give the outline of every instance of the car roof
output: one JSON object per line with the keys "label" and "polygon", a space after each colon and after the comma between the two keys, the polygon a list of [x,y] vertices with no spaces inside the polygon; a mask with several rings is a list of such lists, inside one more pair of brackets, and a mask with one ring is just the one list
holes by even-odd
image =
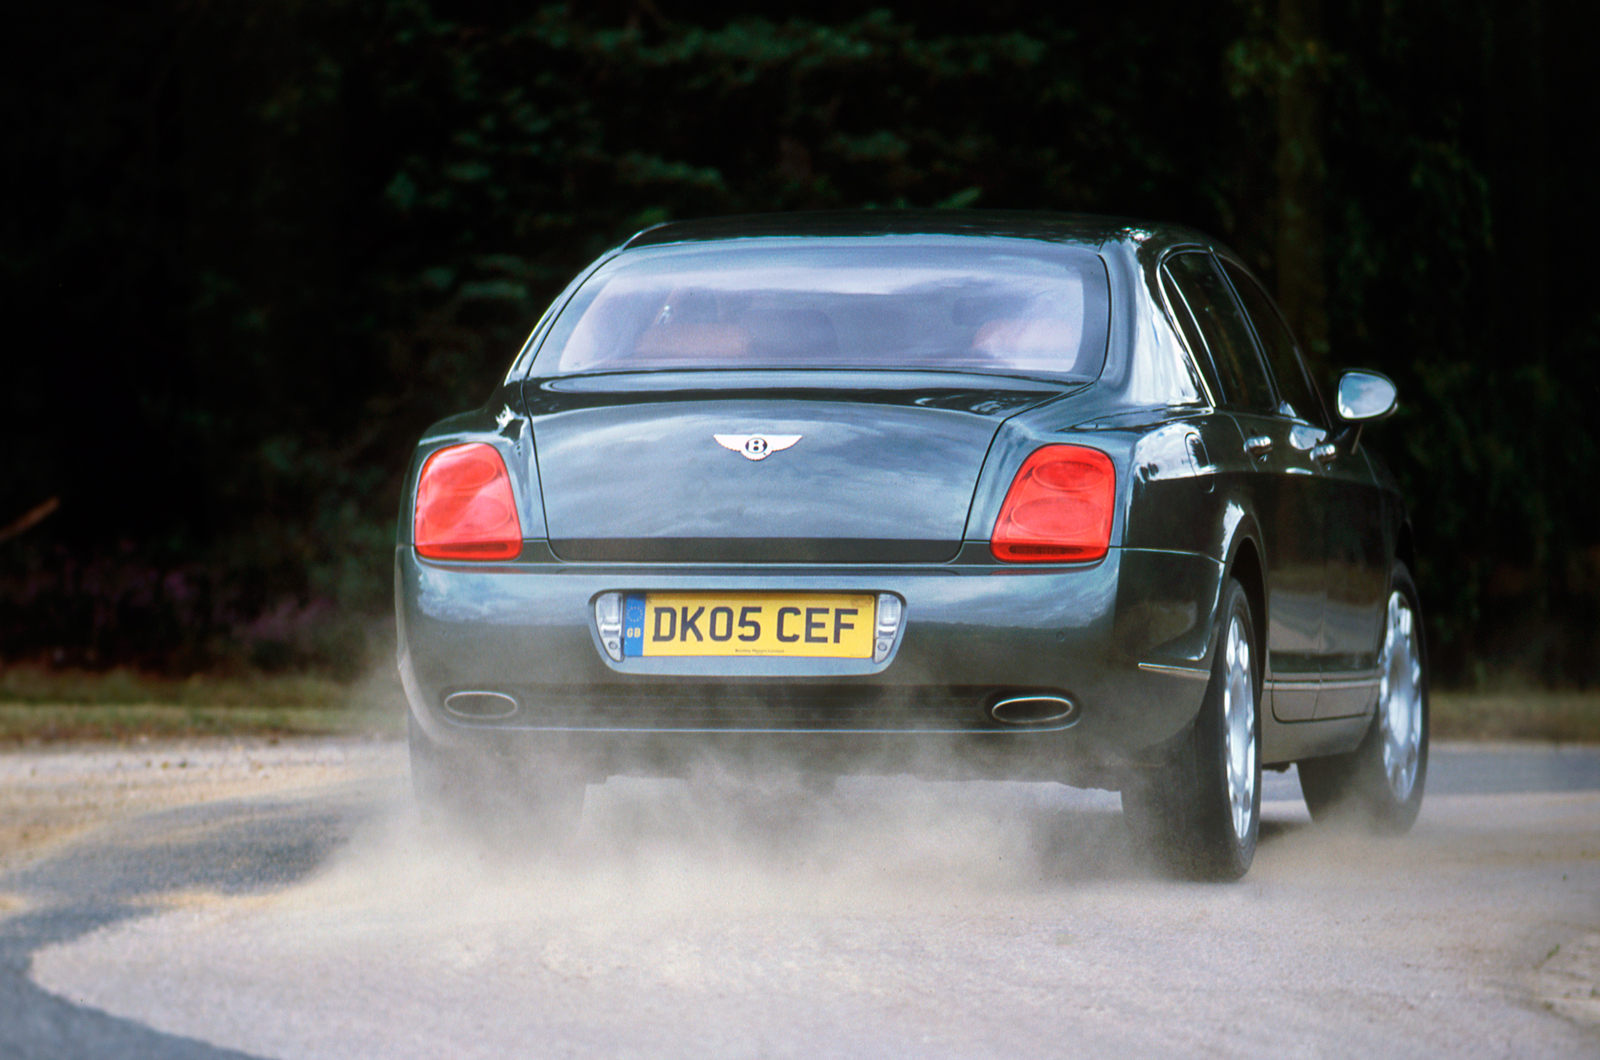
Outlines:
{"label": "car roof", "polygon": [[685,243],[768,238],[817,238],[848,239],[915,235],[1031,239],[1098,247],[1108,242],[1167,245],[1190,244],[1214,245],[1213,241],[1198,232],[1183,226],[1093,215],[1011,211],[917,210],[844,210],[730,216],[664,223],[641,231],[622,245],[621,250]]}

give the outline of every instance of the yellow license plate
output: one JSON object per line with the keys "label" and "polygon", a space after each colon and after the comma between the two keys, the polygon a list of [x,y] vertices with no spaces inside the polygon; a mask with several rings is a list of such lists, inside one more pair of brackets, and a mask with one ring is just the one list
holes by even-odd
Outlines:
{"label": "yellow license plate", "polygon": [[650,592],[627,594],[624,613],[624,654],[628,656],[758,656],[871,658],[873,651],[876,597],[871,594]]}

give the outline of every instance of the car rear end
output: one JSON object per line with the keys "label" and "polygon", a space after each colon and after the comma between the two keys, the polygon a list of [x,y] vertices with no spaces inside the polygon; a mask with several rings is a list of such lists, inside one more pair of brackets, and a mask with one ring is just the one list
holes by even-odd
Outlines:
{"label": "car rear end", "polygon": [[1108,268],[1092,246],[1021,239],[907,236],[690,240],[624,252],[592,271],[533,337],[517,368],[484,409],[436,425],[416,450],[395,560],[402,671],[417,736],[439,747],[495,747],[558,755],[592,779],[615,773],[680,773],[702,754],[786,759],[815,772],[890,771],[1110,782],[1128,761],[1170,739],[1194,716],[1204,684],[1195,681],[1211,630],[1202,622],[1165,640],[1178,666],[1145,665],[1128,619],[1152,598],[1178,595],[1200,614],[1217,587],[1214,561],[1121,546],[1143,433],[1082,425],[1113,339]]}

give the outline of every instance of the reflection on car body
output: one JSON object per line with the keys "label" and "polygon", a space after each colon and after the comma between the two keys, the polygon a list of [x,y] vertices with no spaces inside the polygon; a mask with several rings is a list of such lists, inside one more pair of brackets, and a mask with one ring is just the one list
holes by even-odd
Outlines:
{"label": "reflection on car body", "polygon": [[1319,818],[1346,806],[1383,830],[1410,826],[1427,773],[1426,675],[1408,525],[1394,482],[1361,444],[1361,425],[1393,409],[1395,388],[1376,372],[1345,373],[1331,414],[1271,298],[1229,250],[1186,228],[1052,215],[872,213],[737,218],[664,225],[639,234],[586,269],[553,304],[484,408],[435,424],[416,448],[395,557],[401,652],[418,794],[433,801],[507,801],[524,821],[554,827],[581,804],[582,784],[616,773],[681,773],[701,754],[787,759],[812,772],[888,771],[1055,780],[1120,789],[1129,821],[1179,872],[1233,879],[1248,869],[1258,834],[1260,769],[1298,763],[1308,803]]}

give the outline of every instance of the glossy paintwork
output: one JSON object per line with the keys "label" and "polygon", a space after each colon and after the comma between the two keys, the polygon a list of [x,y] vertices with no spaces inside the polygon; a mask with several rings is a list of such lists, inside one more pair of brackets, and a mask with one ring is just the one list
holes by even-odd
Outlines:
{"label": "glossy paintwork", "polygon": [[[1212,406],[1215,392],[1161,299],[1161,260],[1176,249],[1227,251],[1190,230],[1096,218],[883,214],[724,220],[650,231],[634,244],[758,235],[865,237],[876,231],[1047,238],[1096,247],[1112,285],[1107,360],[1094,385],[964,372],[663,372],[544,378],[527,375],[548,315],[483,410],[442,421],[420,442],[409,482],[432,449],[462,441],[489,441],[507,459],[526,540],[522,558],[506,564],[443,564],[419,560],[409,545],[410,507],[403,509],[395,569],[404,676],[415,719],[438,742],[536,736],[571,743],[596,769],[671,768],[706,746],[783,747],[846,768],[973,769],[984,775],[1053,776],[1114,784],[1119,770],[1155,760],[1198,711],[1215,638],[1214,613],[1225,577],[1266,578],[1252,609],[1267,635],[1267,702],[1281,689],[1286,710],[1263,721],[1264,762],[1349,750],[1364,732],[1372,704],[1364,688],[1322,691],[1323,672],[1346,678],[1375,664],[1380,603],[1405,516],[1392,482],[1355,435]],[[603,591],[692,589],[895,592],[906,600],[906,619],[895,652],[881,664],[868,660],[628,659],[616,664],[599,648],[591,601]],[[986,546],[1010,480],[1033,449],[1057,441],[1096,447],[1114,461],[1118,494],[1110,555],[1095,564],[1003,565]],[[1021,689],[1069,695],[1082,706],[1075,726],[1049,731],[1004,728],[983,712],[996,695]],[[489,724],[450,717],[442,698],[466,689],[507,690],[524,704],[517,716]],[[810,441],[756,463],[715,445],[712,432],[798,433]],[[574,563],[574,542],[626,543]],[[1267,461],[1244,451],[1246,438],[1273,437]],[[1325,467],[1310,452],[1331,438],[1343,446]]]}
{"label": "glossy paintwork", "polygon": [[[837,741],[858,732],[938,732],[954,737],[990,735],[1037,740],[1048,734],[1008,730],[984,718],[982,708],[1002,689],[1050,690],[1070,695],[1086,712],[1077,727],[1063,731],[1051,757],[1059,773],[1113,767],[1179,733],[1198,707],[1200,682],[1142,673],[1126,648],[1148,648],[1148,656],[1193,665],[1205,656],[1209,631],[1175,624],[1170,600],[1140,600],[1136,584],[1215,596],[1221,570],[1200,558],[1120,549],[1093,567],[1024,574],[983,565],[954,564],[884,568],[843,567],[755,573],[747,569],[697,567],[676,571],[598,564],[503,565],[499,569],[428,563],[402,548],[397,552],[397,588],[408,650],[401,663],[409,687],[449,691],[486,687],[510,691],[525,703],[548,705],[494,725],[495,729],[557,731],[587,728],[597,714],[616,724],[677,731],[682,724],[638,696],[666,677],[672,689],[693,691],[703,718],[718,697],[726,706],[717,728],[762,732],[795,730],[794,713],[875,695],[873,715],[819,734]],[[658,589],[895,591],[907,599],[907,633],[886,663],[837,659],[628,659],[616,664],[599,651],[590,626],[569,621],[600,592],[639,587]],[[439,740],[461,725],[431,711],[418,720]],[[734,721],[726,715],[762,700],[787,706]],[[1127,615],[1146,616],[1139,628],[1114,628],[1118,599]],[[616,756],[627,749],[597,733],[590,742]],[[848,742],[827,752],[842,762],[853,754]],[[757,682],[742,697],[729,682]]]}
{"label": "glossy paintwork", "polygon": [[1323,481],[1331,501],[1328,510],[1327,601],[1321,647],[1321,672],[1326,681],[1318,697],[1317,718],[1339,717],[1367,713],[1375,703],[1375,687],[1339,687],[1349,675],[1370,673],[1376,669],[1395,542],[1386,530],[1393,525],[1393,498],[1378,487],[1367,452],[1342,451],[1322,467]]}
{"label": "glossy paintwork", "polygon": [[[712,542],[674,552],[680,559],[716,561],[724,556],[713,542],[727,538],[770,541],[773,560],[785,555],[778,542],[861,542],[905,542],[912,559],[952,560],[959,547],[974,483],[998,426],[1018,405],[1013,395],[999,394],[979,412],[949,409],[947,392],[910,390],[889,392],[887,402],[859,392],[842,402],[837,392],[820,398],[800,389],[770,388],[758,395],[699,391],[654,394],[656,401],[642,404],[620,383],[618,404],[545,414],[534,419],[539,474],[545,485],[545,511],[556,554],[575,559],[569,542],[591,558],[624,559],[637,554],[637,542]],[[799,435],[793,447],[754,462],[716,442],[718,434]],[[831,557],[847,563],[865,558],[845,546]],[[896,558],[892,545],[883,559]]]}
{"label": "glossy paintwork", "polygon": [[[1259,458],[1241,450],[1238,489],[1251,494],[1262,531],[1268,582],[1268,664],[1270,672],[1285,679],[1315,681],[1318,673],[1327,591],[1327,528],[1330,511],[1324,499],[1326,489],[1310,451],[1325,438],[1325,432],[1289,421],[1248,414],[1234,414],[1243,437],[1268,437],[1273,447]],[[1278,689],[1271,697],[1272,713],[1284,721],[1314,717],[1317,692],[1313,689],[1302,694]]]}

